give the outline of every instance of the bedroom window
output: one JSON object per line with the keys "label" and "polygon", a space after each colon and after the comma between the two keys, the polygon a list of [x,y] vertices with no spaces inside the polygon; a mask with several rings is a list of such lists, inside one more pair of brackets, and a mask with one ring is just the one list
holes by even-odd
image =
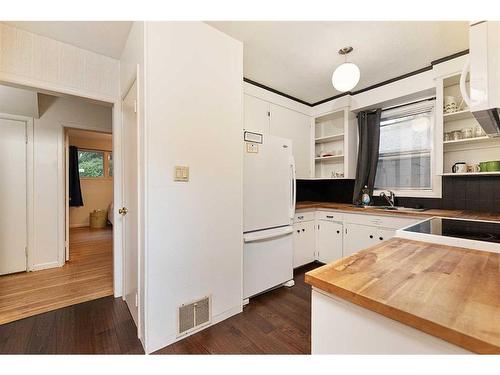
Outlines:
{"label": "bedroom window", "polygon": [[107,151],[93,150],[78,150],[79,174],[81,178],[91,178],[95,179],[104,178],[109,178],[113,176],[112,169],[112,153]]}
{"label": "bedroom window", "polygon": [[383,111],[381,120],[379,156],[375,182],[375,189],[380,191],[387,190],[393,190],[398,196],[437,196],[441,194],[440,181],[439,177],[435,175],[435,164],[434,109],[434,101],[426,101],[391,110]]}

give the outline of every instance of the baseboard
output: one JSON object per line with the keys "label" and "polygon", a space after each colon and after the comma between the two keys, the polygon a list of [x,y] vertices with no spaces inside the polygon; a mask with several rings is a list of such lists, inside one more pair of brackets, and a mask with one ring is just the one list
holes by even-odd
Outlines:
{"label": "baseboard", "polygon": [[151,343],[145,347],[146,354],[150,354],[156,351],[174,343],[192,335],[197,333],[233,316],[242,312],[243,310],[241,305],[238,305],[217,315],[212,317],[212,321],[211,324],[204,326],[198,330],[189,333],[178,338],[176,334],[169,336],[166,340],[162,340],[162,342]]}
{"label": "baseboard", "polygon": [[71,224],[70,223],[69,228],[76,228],[89,227],[89,224]]}
{"label": "baseboard", "polygon": [[61,264],[57,261],[53,261],[55,262],[50,262],[33,265],[30,269],[30,271],[37,271],[45,269],[60,267],[65,263]]}

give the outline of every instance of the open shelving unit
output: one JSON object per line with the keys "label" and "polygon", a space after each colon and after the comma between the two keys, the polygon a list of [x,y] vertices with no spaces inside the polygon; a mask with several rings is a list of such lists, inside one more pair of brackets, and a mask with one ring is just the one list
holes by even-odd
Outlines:
{"label": "open shelving unit", "polygon": [[314,179],[355,178],[355,171],[357,140],[357,132],[355,122],[355,115],[350,112],[347,108],[343,108],[320,116],[315,119],[314,138]]}
{"label": "open shelving unit", "polygon": [[[500,138],[491,138],[485,135],[469,138],[464,138],[456,140],[443,141],[443,171],[442,176],[499,176],[500,172],[481,172],[459,173],[452,173],[451,169],[454,164],[458,162],[464,162],[468,164],[478,164],[481,162],[493,160],[500,160]],[[469,109],[463,106],[457,112],[449,113],[442,113],[443,133],[472,128],[474,134],[474,129],[480,126]],[[441,107],[442,112],[445,96],[454,96],[459,104],[462,97],[459,86],[460,76],[460,72],[442,79],[443,89]]]}

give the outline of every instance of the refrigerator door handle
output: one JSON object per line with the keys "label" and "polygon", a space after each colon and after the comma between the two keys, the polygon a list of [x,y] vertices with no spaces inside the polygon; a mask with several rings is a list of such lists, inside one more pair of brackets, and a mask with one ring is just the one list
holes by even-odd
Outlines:
{"label": "refrigerator door handle", "polygon": [[294,219],[296,204],[296,174],[294,158],[292,156],[290,161],[291,179],[291,190],[290,219]]}
{"label": "refrigerator door handle", "polygon": [[244,234],[243,238],[245,243],[253,242],[258,241],[270,239],[290,234],[293,232],[293,227],[289,226],[286,227],[273,229],[273,230],[264,231],[264,233],[260,232],[255,232]]}

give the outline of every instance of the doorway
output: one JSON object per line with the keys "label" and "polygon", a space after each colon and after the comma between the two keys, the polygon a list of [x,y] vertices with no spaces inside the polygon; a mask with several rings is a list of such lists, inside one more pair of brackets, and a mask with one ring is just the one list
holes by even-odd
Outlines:
{"label": "doorway", "polygon": [[[107,237],[112,238],[114,220],[113,215],[113,162],[112,133],[92,131],[70,128],[65,128],[65,192],[66,230],[65,257],[67,262],[72,262],[75,258],[78,259],[82,254],[76,251],[90,244],[97,233],[101,233],[98,237]],[[78,247],[72,249],[76,242]],[[108,252],[112,253],[111,247]]]}
{"label": "doorway", "polygon": [[[112,212],[113,190],[113,148],[112,144],[113,108],[111,104],[86,100],[78,97],[49,95],[22,88],[23,94],[16,96],[16,103],[34,104],[35,109],[23,117],[19,115],[0,116],[0,160],[3,177],[0,181],[0,247],[1,266],[0,285],[0,324],[9,322],[52,310],[114,294],[114,273],[113,228],[108,221],[107,211]],[[65,231],[65,144],[70,141],[81,149],[80,156],[89,186],[83,187],[84,201],[87,205],[88,213],[78,212],[70,215],[68,206],[68,219],[72,216],[72,228]],[[91,225],[90,212],[95,212],[96,227]],[[6,88],[10,98],[14,97],[10,88]],[[101,197],[100,201],[95,200],[96,195]]]}

